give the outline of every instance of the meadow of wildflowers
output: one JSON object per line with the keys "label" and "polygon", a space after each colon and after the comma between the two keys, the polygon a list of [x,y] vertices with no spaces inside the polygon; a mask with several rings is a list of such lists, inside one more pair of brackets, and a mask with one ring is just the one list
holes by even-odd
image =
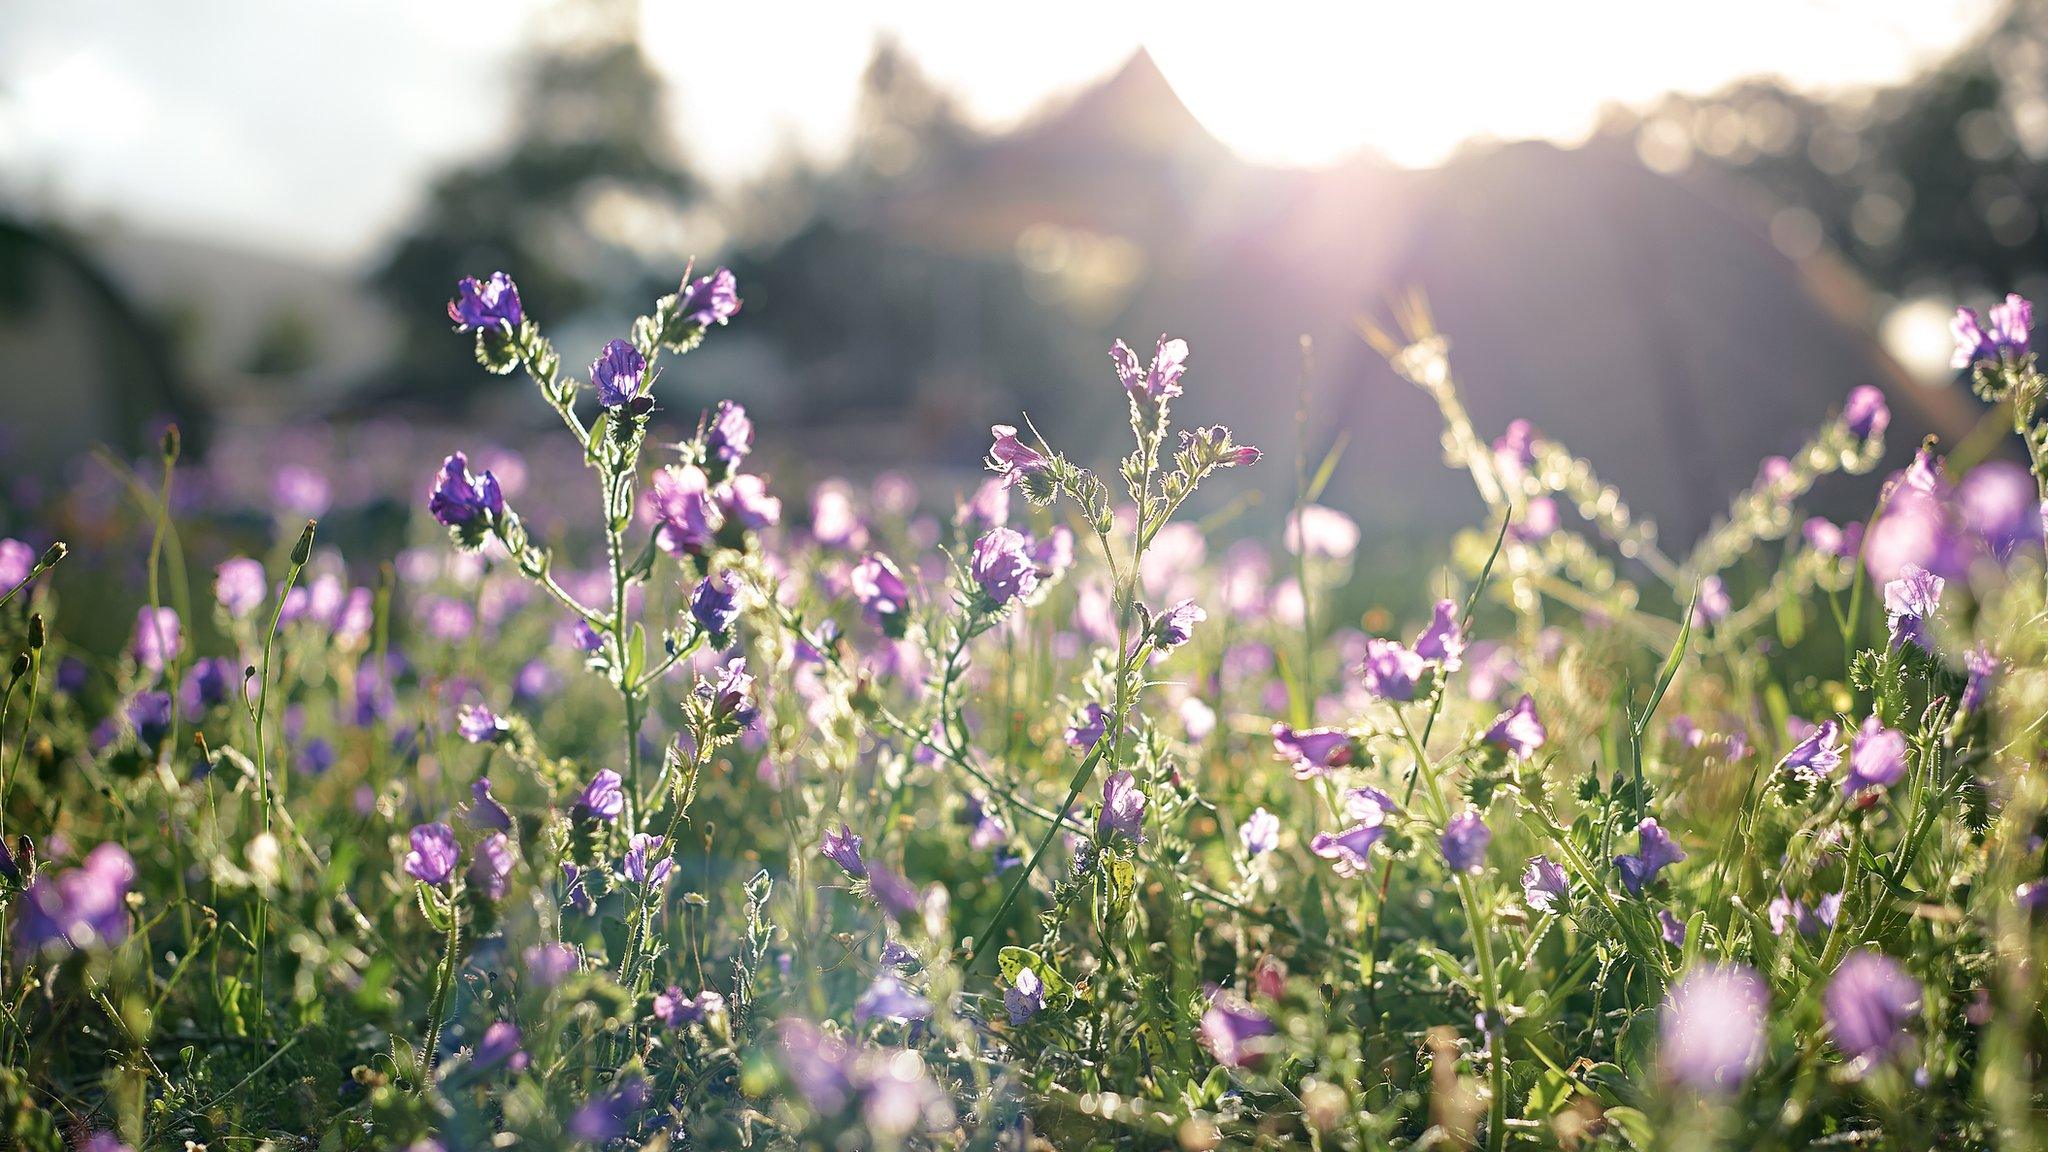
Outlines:
{"label": "meadow of wildflowers", "polygon": [[[525,375],[574,458],[557,471],[492,445],[451,442],[418,459],[294,464],[237,496],[234,455],[194,476],[171,428],[155,460],[115,462],[102,533],[62,545],[23,511],[0,546],[1,768],[0,1144],[27,1149],[208,1148],[1600,1148],[2037,1147],[2043,1136],[2043,731],[2048,689],[2043,533],[2048,437],[2025,300],[1958,317],[1956,365],[2015,434],[2009,452],[1965,463],[1928,444],[1901,474],[1868,479],[1868,519],[1839,525],[1797,511],[1817,481],[1876,469],[1889,417],[1880,392],[1860,388],[1681,555],[1570,450],[1520,421],[1488,439],[1462,409],[1445,340],[1416,300],[1366,338],[1442,408],[1446,463],[1469,477],[1490,512],[1441,557],[1421,619],[1369,631],[1341,615],[1362,533],[1318,496],[1328,469],[1315,444],[1272,453],[1172,419],[1175,399],[1206,384],[1187,341],[1112,347],[1096,404],[1130,420],[1127,457],[1073,460],[1018,418],[991,430],[986,479],[960,500],[892,476],[789,493],[752,466],[757,429],[737,403],[689,414],[664,406],[664,375],[743,312],[730,272],[686,280],[584,368],[564,364],[504,273],[460,284],[447,312],[485,370]],[[340,555],[315,522],[348,498],[350,466],[415,476],[396,557]],[[1182,515],[1192,494],[1273,466],[1296,471],[1298,500],[1273,541],[1206,532]]]}

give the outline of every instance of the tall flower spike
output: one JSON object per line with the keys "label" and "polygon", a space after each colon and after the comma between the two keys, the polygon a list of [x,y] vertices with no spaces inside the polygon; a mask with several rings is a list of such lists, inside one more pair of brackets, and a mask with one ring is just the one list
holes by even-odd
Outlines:
{"label": "tall flower spike", "polygon": [[1141,365],[1136,354],[1121,340],[1115,341],[1110,354],[1121,382],[1133,396],[1144,398],[1154,403],[1175,398],[1182,394],[1180,380],[1185,371],[1188,346],[1184,340],[1170,339],[1162,334],[1159,338],[1154,357],[1149,366]]}

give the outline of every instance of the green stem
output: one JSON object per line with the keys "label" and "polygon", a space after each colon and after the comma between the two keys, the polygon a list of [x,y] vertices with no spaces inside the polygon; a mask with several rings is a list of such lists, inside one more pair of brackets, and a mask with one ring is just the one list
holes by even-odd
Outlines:
{"label": "green stem", "polygon": [[429,1013],[428,1029],[424,1040],[416,1092],[423,1095],[432,1083],[446,1003],[451,989],[460,943],[460,913],[452,894],[448,902],[449,925],[443,959],[437,971],[437,982]]}

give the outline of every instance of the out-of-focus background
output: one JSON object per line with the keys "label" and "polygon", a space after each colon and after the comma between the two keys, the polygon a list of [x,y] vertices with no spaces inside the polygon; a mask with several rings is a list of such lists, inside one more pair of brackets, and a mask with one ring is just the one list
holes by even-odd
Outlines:
{"label": "out-of-focus background", "polygon": [[2009,0],[1722,0],[1716,3],[1266,3],[1257,7],[1047,2],[1009,10],[946,3],[675,5],[612,0],[164,5],[17,0],[0,23],[0,437],[10,502],[59,496],[92,443],[138,452],[168,416],[214,461],[210,482],[313,511],[421,488],[450,431],[514,446],[551,419],[523,380],[484,375],[442,312],[457,277],[506,269],[570,362],[581,364],[696,262],[734,267],[747,303],[735,325],[663,375],[659,395],[675,413],[730,396],[752,409],[778,485],[907,466],[965,478],[988,443],[987,424],[1021,412],[1079,457],[1112,448],[1122,403],[1104,350],[1116,335],[1145,350],[1165,330],[1193,344],[1185,413],[1267,447],[1266,511],[1287,501],[1300,427],[1317,453],[1341,432],[1351,443],[1326,500],[1389,532],[1461,523],[1477,504],[1438,460],[1436,412],[1364,347],[1353,324],[1410,287],[1428,294],[1482,432],[1521,415],[1587,457],[1676,539],[1691,539],[1768,454],[1788,449],[1856,384],[1877,383],[1891,396],[1897,453],[1928,432],[1964,437],[1980,410],[1947,366],[1949,310],[2008,290],[2048,294],[2048,4]]}

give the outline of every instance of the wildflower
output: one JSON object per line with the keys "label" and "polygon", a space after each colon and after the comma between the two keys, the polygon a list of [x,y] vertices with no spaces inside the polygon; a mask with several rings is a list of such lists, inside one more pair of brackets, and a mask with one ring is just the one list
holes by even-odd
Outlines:
{"label": "wildflower", "polygon": [[542,987],[552,987],[577,970],[579,966],[578,954],[571,946],[559,943],[548,943],[528,948],[524,954],[527,976]]}
{"label": "wildflower", "polygon": [[1017,427],[999,424],[991,426],[993,442],[985,461],[987,467],[1000,475],[1005,483],[1013,484],[1024,481],[1050,468],[1049,458],[1019,440]]}
{"label": "wildflower", "polygon": [[482,281],[470,276],[458,282],[455,297],[448,302],[447,313],[459,331],[484,328],[497,328],[508,331],[520,327],[524,321],[523,309],[516,284],[501,270]]}
{"label": "wildflower", "polygon": [[561,865],[564,878],[563,902],[565,907],[577,910],[585,915],[595,915],[597,902],[588,885],[589,876],[575,864],[565,862]]}
{"label": "wildflower", "polygon": [[1844,958],[1823,994],[1823,1008],[1829,1031],[1837,1047],[1862,1066],[1880,1062],[1900,1052],[1908,1042],[1906,1027],[1920,1009],[1922,989],[1895,960],[1882,954],[1858,948]]}
{"label": "wildflower", "polygon": [[677,313],[684,320],[695,325],[701,330],[714,325],[723,325],[741,309],[742,301],[737,295],[736,277],[728,268],[720,267],[712,273],[682,287],[677,304]]}
{"label": "wildflower", "polygon": [[1615,858],[1625,888],[1633,895],[1640,895],[1643,889],[1663,867],[1683,861],[1688,856],[1654,818],[1646,818],[1638,825],[1637,832],[1639,845],[1637,853],[1620,855]]}
{"label": "wildflower", "polygon": [[1670,946],[1683,948],[1686,936],[1686,925],[1668,909],[1659,909],[1658,916],[1661,936]]}
{"label": "wildflower", "polygon": [[757,531],[780,524],[782,510],[782,501],[768,493],[765,480],[758,475],[742,474],[730,478],[713,490],[712,496],[722,517],[743,529]]}
{"label": "wildflower", "polygon": [[460,849],[452,829],[442,822],[418,825],[410,833],[411,848],[403,860],[404,871],[421,882],[438,887],[445,886],[452,877],[459,861]]}
{"label": "wildflower", "polygon": [[1765,1022],[1769,999],[1766,984],[1753,970],[1741,964],[1718,964],[1690,968],[1669,990],[1661,1010],[1659,1064],[1665,1076],[1682,1086],[1701,1093],[1731,1093],[1758,1068],[1763,1055]]}
{"label": "wildflower", "polygon": [[844,1109],[852,1096],[855,1067],[854,1055],[840,1037],[823,1031],[807,1020],[790,1017],[777,1025],[781,1063],[796,1091],[811,1108],[820,1113],[835,1114]]}
{"label": "wildflower", "polygon": [[886,974],[878,977],[856,1001],[854,1018],[862,1023],[878,1018],[904,1023],[929,1017],[933,1008],[929,1001],[909,988],[897,977]]}
{"label": "wildflower", "polygon": [[981,851],[1003,846],[1007,842],[1008,831],[994,811],[988,797],[978,792],[971,792],[967,797],[962,819],[970,828],[967,845],[974,850]]}
{"label": "wildflower", "polygon": [[812,535],[823,547],[850,551],[863,547],[867,539],[866,529],[854,507],[844,481],[831,480],[819,485],[813,495],[811,525]]}
{"label": "wildflower", "polygon": [[622,1080],[615,1089],[591,1098],[571,1116],[566,1126],[569,1135],[579,1140],[600,1144],[616,1139],[625,1134],[633,1117],[645,1108],[649,1095],[648,1082],[641,1076],[631,1076]]}
{"label": "wildflower", "polygon": [[1427,671],[1427,663],[1424,658],[1395,641],[1375,637],[1367,641],[1365,660],[1362,669],[1366,691],[1374,697],[1393,702],[1405,702],[1414,700],[1418,683]]}
{"label": "wildflower", "polygon": [[714,638],[714,643],[722,647],[738,621],[740,610],[736,588],[729,572],[721,571],[705,578],[697,586],[690,597],[690,613],[693,620],[702,631]]}
{"label": "wildflower", "polygon": [[744,407],[729,400],[720,400],[709,419],[705,434],[705,450],[711,458],[722,462],[728,466],[735,466],[752,451],[754,427]]}
{"label": "wildflower", "polygon": [[1264,1050],[1260,1039],[1276,1034],[1277,1028],[1268,1016],[1234,994],[1219,988],[1213,990],[1199,1027],[1199,1036],[1204,1046],[1219,1063],[1226,1067],[1243,1067],[1255,1061]]}
{"label": "wildflower", "polygon": [[842,822],[837,832],[828,829],[820,845],[821,854],[840,866],[851,879],[863,879],[869,874],[862,854],[863,839],[851,833],[849,826]]}
{"label": "wildflower", "polygon": [[153,748],[168,734],[172,724],[174,710],[171,696],[164,691],[147,690],[136,694],[129,702],[126,709],[127,718],[141,744]]}
{"label": "wildflower", "polygon": [[507,1021],[496,1021],[489,1026],[476,1046],[472,1059],[472,1067],[479,1072],[506,1065],[514,1072],[522,1070],[528,1065],[530,1058],[522,1047],[522,1035],[517,1026]]}
{"label": "wildflower", "polygon": [[1136,841],[1142,841],[1142,823],[1147,800],[1130,771],[1119,771],[1110,775],[1104,782],[1102,807],[1098,820],[1098,835],[1105,839],[1121,837]]}
{"label": "wildflower", "polygon": [[[468,875],[471,884],[489,899],[494,901],[503,899],[510,887],[511,876],[515,863],[509,840],[503,832],[495,832],[478,842]],[[408,871],[412,858],[408,855]]]}
{"label": "wildflower", "polygon": [[881,553],[870,553],[851,571],[848,584],[869,621],[889,632],[899,624],[908,604],[908,590],[896,565]]}
{"label": "wildflower", "polygon": [[1476,874],[1484,869],[1486,851],[1493,836],[1477,809],[1468,809],[1450,818],[1440,839],[1440,849],[1446,862],[1453,871]]}
{"label": "wildflower", "polygon": [[1964,525],[1994,559],[2004,563],[2024,549],[2039,560],[2043,541],[2043,515],[2036,481],[2025,467],[2007,460],[1991,460],[1972,468],[1957,488],[1956,501]]}
{"label": "wildflower", "polygon": [[486,705],[472,704],[463,707],[458,714],[458,728],[463,738],[471,744],[499,742],[510,733],[510,722],[493,712]]}
{"label": "wildflower", "polygon": [[1968,369],[1979,362],[2022,357],[2028,352],[2031,320],[2031,303],[2017,294],[2008,294],[2003,303],[1989,309],[1985,318],[1989,326],[1987,331],[1973,310],[1960,307],[1950,323],[1955,345],[1951,366],[1958,370]]}
{"label": "wildflower", "polygon": [[1530,908],[1546,913],[1557,912],[1568,899],[1570,884],[1567,875],[1561,866],[1543,854],[1531,858],[1520,878],[1525,902]]}
{"label": "wildflower", "polygon": [[759,714],[752,695],[754,678],[748,673],[745,659],[741,656],[724,666],[715,685],[701,680],[696,689],[697,696],[710,701],[713,724],[738,732],[751,728]]}
{"label": "wildflower", "polygon": [[1462,665],[1462,659],[1466,646],[1466,639],[1458,619],[1458,605],[1453,601],[1444,598],[1435,604],[1431,621],[1419,636],[1414,647],[1415,654],[1424,660],[1437,664],[1447,673],[1457,671]]}
{"label": "wildflower", "polygon": [[1867,440],[1882,436],[1889,424],[1890,415],[1882,390],[1870,385],[1861,385],[1851,390],[1844,405],[1842,418],[1849,431],[1860,439]]}
{"label": "wildflower", "polygon": [[644,356],[630,342],[613,338],[604,346],[600,354],[590,365],[590,373],[601,407],[618,408],[638,400],[651,380],[647,378],[648,365]]}
{"label": "wildflower", "polygon": [[881,963],[886,966],[907,969],[914,969],[922,966],[922,961],[916,952],[900,941],[891,939],[885,943],[880,956]]}
{"label": "wildflower", "polygon": [[1556,532],[1562,521],[1555,500],[1547,496],[1538,496],[1528,500],[1522,509],[1521,515],[1510,524],[1507,531],[1509,538],[1519,543],[1528,544],[1543,540]]}
{"label": "wildflower", "polygon": [[1965,653],[1964,661],[1968,679],[1959,704],[1966,713],[1979,711],[1988,699],[1992,689],[2003,670],[2003,661],[1993,654],[1987,646],[1980,644]]}
{"label": "wildflower", "polygon": [[871,866],[868,878],[869,893],[887,916],[894,920],[905,920],[918,911],[917,893],[905,878],[881,864]]}
{"label": "wildflower", "polygon": [[579,818],[608,822],[616,820],[624,811],[623,780],[619,773],[610,769],[600,769],[580,795],[571,812]]}
{"label": "wildflower", "polygon": [[1514,706],[1499,715],[1482,736],[1483,741],[1507,751],[1514,759],[1527,761],[1544,743],[1548,734],[1538,717],[1531,695],[1524,693]]}
{"label": "wildflower", "polygon": [[996,527],[981,536],[974,546],[970,563],[970,573],[990,603],[1000,607],[1019,597],[1027,596],[1037,587],[1038,570],[1028,551],[1028,542],[1023,535],[1008,527]]}
{"label": "wildflower", "polygon": [[1788,771],[1796,777],[1815,783],[1831,776],[1841,763],[1842,752],[1838,742],[1840,727],[1835,720],[1825,720],[1815,727],[1788,752],[1779,765],[1781,770]]}
{"label": "wildflower", "polygon": [[1180,377],[1184,374],[1188,347],[1185,341],[1169,338],[1163,334],[1159,337],[1154,357],[1149,366],[1141,366],[1136,354],[1120,339],[1115,342],[1110,353],[1120,381],[1132,396],[1158,403],[1181,395]]}
{"label": "wildflower", "polygon": [[724,997],[714,990],[703,990],[693,997],[685,994],[679,986],[671,985],[654,997],[653,1008],[655,1014],[668,1028],[675,1029],[725,1011]]}
{"label": "wildflower", "polygon": [[1720,624],[1732,611],[1732,601],[1724,582],[1718,575],[1709,575],[1699,582],[1693,616],[1693,622],[1696,627]]}
{"label": "wildflower", "polygon": [[473,549],[481,545],[484,534],[503,517],[505,507],[502,491],[496,477],[487,469],[480,478],[470,475],[466,455],[457,451],[446,458],[430,493],[428,509],[437,521],[448,528],[462,546]]}
{"label": "wildflower", "polygon": [[[2017,906],[2030,914],[2037,915],[2048,910],[2048,879],[2037,879],[2016,885],[2014,896]],[[4,850],[4,846],[0,846],[0,850]]]}
{"label": "wildflower", "polygon": [[183,652],[183,643],[180,617],[174,609],[167,607],[153,608],[145,606],[137,610],[135,630],[129,649],[138,666],[151,673],[160,673]]}
{"label": "wildflower", "polygon": [[1010,1024],[1014,1026],[1020,1026],[1042,1011],[1045,1005],[1045,990],[1043,982],[1032,967],[1019,967],[1012,987],[1005,991],[1004,1002]]}
{"label": "wildflower", "polygon": [[510,814],[491,794],[491,785],[488,778],[480,778],[472,784],[471,792],[474,801],[465,813],[467,821],[478,827],[502,831],[509,830],[512,825]]}
{"label": "wildflower", "polygon": [[115,1133],[108,1131],[100,1131],[92,1134],[82,1145],[82,1152],[134,1152],[133,1148],[122,1141]]}
{"label": "wildflower", "polygon": [[1907,564],[1898,578],[1887,583],[1884,588],[1884,600],[1887,613],[1887,627],[1893,647],[1909,643],[1931,653],[1931,642],[1926,631],[1926,625],[1938,609],[1946,583],[1942,578],[1916,565]]}
{"label": "wildflower", "polygon": [[660,851],[665,841],[663,836],[635,832],[630,838],[628,850],[621,862],[621,871],[627,878],[635,883],[659,887],[664,885],[672,870],[674,861],[672,856],[663,857],[650,868],[649,857]]}
{"label": "wildflower", "polygon": [[1028,551],[1041,582],[1056,580],[1072,567],[1075,561],[1073,532],[1064,525],[1058,525],[1044,537],[1030,543]]}
{"label": "wildflower", "polygon": [[1510,422],[1502,435],[1495,440],[1491,446],[1495,463],[1503,478],[1511,483],[1516,483],[1532,469],[1535,463],[1538,434],[1530,420],[1518,418]]}
{"label": "wildflower", "polygon": [[1811,517],[1802,525],[1802,536],[1809,547],[1820,554],[1838,559],[1848,559],[1854,557],[1860,546],[1862,533],[1862,524],[1852,524],[1846,529],[1822,517]]}
{"label": "wildflower", "polygon": [[656,525],[655,544],[671,556],[701,555],[712,545],[717,511],[712,504],[708,476],[695,464],[668,465],[656,473],[645,498],[647,508]]}
{"label": "wildflower", "polygon": [[1209,467],[1226,468],[1254,465],[1264,454],[1254,446],[1236,444],[1230,429],[1222,424],[1181,431],[1180,440],[1182,451],[1189,454],[1198,472]]}
{"label": "wildflower", "polygon": [[1849,770],[1841,784],[1845,795],[1853,796],[1869,788],[1887,788],[1902,778],[1906,770],[1907,743],[1904,734],[1883,726],[1876,716],[1872,715],[1865,720],[1851,743]]}
{"label": "wildflower", "polygon": [[79,950],[120,944],[129,934],[126,900],[136,874],[132,859],[120,845],[109,842],[94,847],[80,866],[63,872],[39,874],[23,893],[22,916],[16,927],[18,942],[26,952]]}
{"label": "wildflower", "polygon": [[1242,849],[1247,857],[1256,857],[1272,851],[1278,846],[1280,827],[1279,819],[1263,807],[1258,807],[1238,830]]}
{"label": "wildflower", "polygon": [[1371,849],[1385,835],[1386,829],[1382,820],[1372,820],[1353,825],[1337,833],[1318,833],[1311,839],[1310,850],[1314,855],[1331,861],[1338,875],[1349,878],[1366,870]]}
{"label": "wildflower", "polygon": [[38,557],[32,546],[16,539],[0,539],[0,594],[7,593],[25,582],[34,570]]}
{"label": "wildflower", "polygon": [[1069,745],[1079,748],[1091,748],[1100,741],[1106,730],[1107,714],[1098,704],[1091,702],[1084,706],[1079,718],[1065,730],[1065,739]]}
{"label": "wildflower", "polygon": [[1836,923],[1842,899],[1842,893],[1824,895],[1817,904],[1810,907],[1802,900],[1790,898],[1782,892],[1766,904],[1766,916],[1775,935],[1783,936],[1789,926],[1803,936],[1815,935]]}
{"label": "wildflower", "polygon": [[1194,626],[1207,619],[1207,613],[1191,599],[1182,599],[1153,621],[1152,638],[1159,651],[1168,652],[1188,642],[1191,637]]}
{"label": "wildflower", "polygon": [[1305,504],[1288,516],[1283,534],[1283,546],[1292,554],[1336,560],[1346,559],[1353,555],[1360,540],[1360,527],[1352,518],[1337,510],[1314,504]]}
{"label": "wildflower", "polygon": [[955,522],[970,529],[1002,527],[1010,519],[1010,487],[1001,477],[991,477],[980,484],[973,495],[957,511]]}
{"label": "wildflower", "polygon": [[1214,730],[1217,718],[1214,710],[1196,696],[1187,696],[1179,705],[1177,709],[1186,737],[1190,742],[1199,743],[1205,740]]}
{"label": "wildflower", "polygon": [[1276,757],[1291,764],[1295,778],[1304,780],[1319,776],[1328,776],[1330,772],[1351,762],[1354,755],[1354,746],[1348,731],[1334,727],[1297,730],[1277,721],[1272,730],[1273,745]]}
{"label": "wildflower", "polygon": [[266,574],[261,563],[251,558],[238,556],[224,561],[217,567],[214,588],[215,598],[231,619],[240,620],[248,618],[262,603],[267,593]]}
{"label": "wildflower", "polygon": [[579,618],[573,624],[570,634],[571,645],[577,650],[586,653],[596,653],[604,647],[604,639],[589,622]]}

